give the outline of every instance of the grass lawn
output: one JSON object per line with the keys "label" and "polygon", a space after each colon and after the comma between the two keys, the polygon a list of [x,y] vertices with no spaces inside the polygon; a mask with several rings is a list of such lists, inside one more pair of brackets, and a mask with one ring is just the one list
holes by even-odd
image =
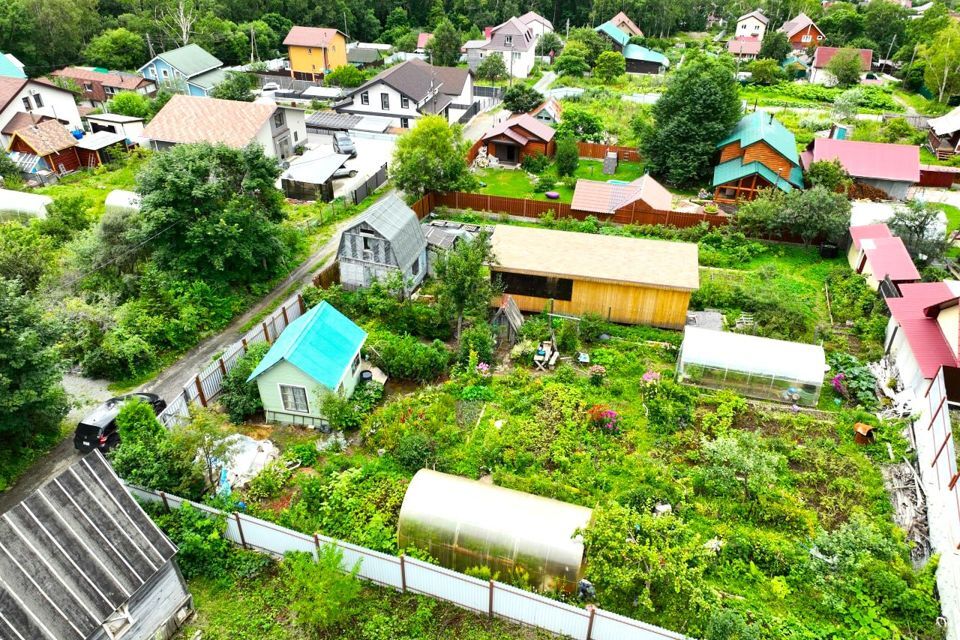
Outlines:
{"label": "grass lawn", "polygon": [[104,203],[107,196],[112,190],[136,190],[136,175],[149,156],[149,151],[136,151],[127,155],[120,160],[91,170],[82,170],[61,178],[57,184],[37,189],[35,193],[47,195],[55,199],[59,197],[80,195],[85,198],[89,204],[95,221],[104,213]]}
{"label": "grass lawn", "polygon": [[935,100],[930,100],[919,94],[913,93],[898,89],[893,92],[896,98],[902,101],[917,111],[920,115],[937,116],[944,114],[951,110],[951,107]]}
{"label": "grass lawn", "polygon": [[[534,193],[534,183],[529,174],[521,169],[482,169],[477,172],[477,178],[486,185],[477,192],[491,195],[548,201],[544,193]],[[620,162],[614,176],[608,176],[602,173],[602,160],[581,160],[574,177],[602,181],[613,179],[625,181],[631,181],[643,175],[644,171],[644,164],[639,162]],[[550,190],[560,193],[559,202],[571,203],[574,189],[558,181]]]}

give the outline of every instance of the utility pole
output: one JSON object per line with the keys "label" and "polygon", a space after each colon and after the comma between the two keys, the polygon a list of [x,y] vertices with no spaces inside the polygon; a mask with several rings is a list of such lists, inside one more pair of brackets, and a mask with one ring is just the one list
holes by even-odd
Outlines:
{"label": "utility pole", "polygon": [[150,59],[152,59],[155,57],[155,53],[153,47],[151,38],[151,34],[148,32],[146,35],[146,37]]}
{"label": "utility pole", "polygon": [[344,22],[344,34],[346,35],[346,39],[348,42],[350,38],[349,36],[347,24],[347,14],[345,10],[343,14]]}
{"label": "utility pole", "polygon": [[565,39],[569,38],[570,21],[568,17],[566,20],[566,26]]}
{"label": "utility pole", "polygon": [[250,62],[252,63],[259,58],[257,49],[256,42],[255,34],[253,25],[251,23],[250,32],[250,42],[251,46],[250,57]]}
{"label": "utility pole", "polygon": [[[886,59],[888,61],[890,60],[890,56],[892,52],[892,49],[896,41],[896,35],[895,33],[888,49],[888,53]],[[882,67],[883,65],[881,63],[881,70],[882,72]]]}

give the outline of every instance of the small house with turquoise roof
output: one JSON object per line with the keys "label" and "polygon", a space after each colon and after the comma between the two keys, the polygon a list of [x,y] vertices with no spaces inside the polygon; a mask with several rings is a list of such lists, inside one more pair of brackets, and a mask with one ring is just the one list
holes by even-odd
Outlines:
{"label": "small house with turquoise roof", "polygon": [[368,334],[325,300],[291,323],[277,338],[267,353],[248,378],[248,382],[256,381],[267,421],[310,426],[324,426],[326,421],[320,410],[321,400],[326,393],[337,393],[349,398],[357,386],[361,373],[361,351]]}
{"label": "small house with turquoise roof", "polygon": [[630,43],[631,36],[620,28],[612,20],[606,22],[595,28],[598,33],[611,41],[613,50],[622,54],[625,59],[627,73],[644,74],[659,74],[665,72],[670,64],[669,60],[663,53],[635,44]]}
{"label": "small house with turquoise roof", "polygon": [[753,200],[761,189],[776,188],[788,193],[795,188],[803,188],[803,176],[795,136],[769,113],[756,111],[743,117],[738,123],[731,134],[717,144],[717,148],[720,152],[719,164],[715,167],[713,176],[714,202],[729,204]]}
{"label": "small house with turquoise roof", "polygon": [[189,44],[183,47],[158,54],[138,70],[143,77],[154,81],[158,86],[189,95],[203,97],[207,97],[214,87],[225,79],[226,73],[220,60],[196,44]]}

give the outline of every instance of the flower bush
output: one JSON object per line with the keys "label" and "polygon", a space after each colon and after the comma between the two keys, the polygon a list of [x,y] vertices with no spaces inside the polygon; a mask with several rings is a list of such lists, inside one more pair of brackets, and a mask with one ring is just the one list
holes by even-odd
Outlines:
{"label": "flower bush", "polygon": [[591,384],[595,386],[600,386],[603,382],[606,376],[607,371],[603,365],[595,364],[590,367],[588,371]]}
{"label": "flower bush", "polygon": [[617,435],[620,431],[620,423],[621,419],[618,412],[603,405],[593,405],[588,411],[588,415],[593,426],[603,432]]}

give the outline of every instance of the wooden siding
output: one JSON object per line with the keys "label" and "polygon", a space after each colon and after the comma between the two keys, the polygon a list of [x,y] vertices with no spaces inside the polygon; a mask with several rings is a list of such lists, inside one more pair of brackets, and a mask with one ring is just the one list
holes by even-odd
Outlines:
{"label": "wooden siding", "polygon": [[[59,152],[45,156],[44,159],[52,170],[61,175],[78,170],[81,166],[80,160],[77,151],[76,147],[71,147]],[[30,154],[37,153],[18,136],[14,138],[10,150]],[[64,167],[61,172],[61,165]]]}
{"label": "wooden siding", "polygon": [[[715,202],[727,204],[736,204],[741,201],[747,201],[755,199],[760,189],[768,188],[772,186],[767,180],[756,174],[752,174],[734,182],[721,184],[716,187],[714,197]],[[734,189],[734,194],[727,194],[726,189]]]}
{"label": "wooden siding", "polygon": [[[691,292],[656,288],[637,285],[630,285],[574,280],[571,301],[553,301],[553,312],[579,316],[589,313],[596,313],[612,322],[649,325],[667,328],[680,329],[685,325]],[[522,312],[539,313],[549,306],[550,300],[546,298],[510,294]],[[501,304],[498,296],[492,303],[495,307]],[[506,270],[496,268],[495,273]]]}
{"label": "wooden siding", "polygon": [[782,155],[776,151],[765,142],[759,141],[745,148],[743,154],[743,163],[745,164],[756,161],[762,164],[779,175],[781,178],[789,179],[790,173],[794,165]]}
{"label": "wooden siding", "polygon": [[[823,43],[823,39],[818,40],[816,36],[824,36],[813,23],[792,36],[788,38],[794,49],[805,49],[809,47],[815,47],[819,46]],[[803,38],[808,35],[812,38],[807,42],[803,42]]]}

